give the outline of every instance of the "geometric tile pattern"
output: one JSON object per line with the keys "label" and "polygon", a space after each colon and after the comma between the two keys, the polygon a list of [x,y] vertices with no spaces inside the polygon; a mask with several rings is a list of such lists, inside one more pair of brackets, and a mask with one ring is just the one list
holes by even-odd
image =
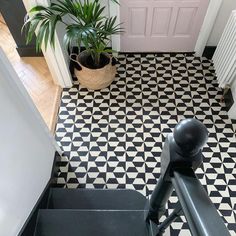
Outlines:
{"label": "geometric tile pattern", "polygon": [[[63,90],[62,98],[56,132],[56,138],[64,153],[60,164],[60,170],[58,176],[58,186],[69,188],[119,188],[136,189],[146,196],[150,195],[154,188],[160,175],[160,156],[163,144],[168,133],[172,132],[176,124],[182,119],[195,117],[205,124],[209,132],[208,144],[203,148],[204,163],[197,171],[198,177],[207,190],[211,199],[223,217],[232,235],[236,235],[236,141],[235,137],[236,127],[236,122],[229,119],[224,105],[221,101],[222,91],[218,86],[212,61],[189,54],[120,54],[118,58],[117,75],[111,86],[100,91],[90,91],[77,85],[72,88]],[[171,227],[171,235],[190,235],[185,219],[181,217]],[[171,212],[177,199],[174,192],[168,204],[168,211]]]}

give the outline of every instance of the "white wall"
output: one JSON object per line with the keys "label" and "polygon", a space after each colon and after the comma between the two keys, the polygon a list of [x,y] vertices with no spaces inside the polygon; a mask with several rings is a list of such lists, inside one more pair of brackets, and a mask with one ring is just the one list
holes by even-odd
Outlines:
{"label": "white wall", "polygon": [[49,180],[56,147],[55,142],[49,133],[39,114],[12,67],[0,47],[0,107],[1,111],[0,120],[0,187],[0,236],[16,236],[19,232]]}
{"label": "white wall", "polygon": [[232,11],[232,10],[236,9],[236,0],[223,0],[221,7],[218,14],[214,25],[207,43],[207,46],[217,46],[218,43],[223,32],[225,26]]}

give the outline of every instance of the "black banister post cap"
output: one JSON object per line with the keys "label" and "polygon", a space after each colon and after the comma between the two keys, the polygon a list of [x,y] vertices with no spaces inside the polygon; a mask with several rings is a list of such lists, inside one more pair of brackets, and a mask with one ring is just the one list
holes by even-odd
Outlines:
{"label": "black banister post cap", "polygon": [[176,143],[179,147],[180,148],[182,153],[190,155],[194,155],[198,153],[202,147],[206,144],[208,137],[208,132],[206,127],[201,122],[196,119],[184,119],[186,120],[182,120],[178,125],[177,124],[174,130],[174,138]]}

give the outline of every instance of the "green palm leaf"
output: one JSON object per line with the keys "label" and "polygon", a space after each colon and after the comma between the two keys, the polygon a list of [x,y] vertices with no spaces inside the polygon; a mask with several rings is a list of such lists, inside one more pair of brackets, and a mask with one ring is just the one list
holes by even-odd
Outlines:
{"label": "green palm leaf", "polygon": [[[32,40],[35,32],[37,33],[36,42],[36,49],[39,50],[44,43],[45,49],[49,43],[55,48],[55,33],[58,22],[61,22],[66,25],[66,30],[63,41],[66,47],[74,46],[76,43],[79,48],[83,45],[90,51],[94,61],[98,62],[101,53],[107,52],[111,53],[115,51],[106,48],[110,40],[110,36],[113,34],[118,34],[124,31],[120,24],[116,24],[117,17],[105,17],[105,7],[101,5],[99,0],[84,0],[83,2],[80,0],[57,0],[56,2],[52,3],[47,7],[39,5],[32,8],[29,13],[30,16],[26,17],[24,25],[22,29],[26,31],[27,44]],[[68,16],[70,23],[64,21],[64,16]],[[113,2],[118,3],[118,0],[112,0]]]}

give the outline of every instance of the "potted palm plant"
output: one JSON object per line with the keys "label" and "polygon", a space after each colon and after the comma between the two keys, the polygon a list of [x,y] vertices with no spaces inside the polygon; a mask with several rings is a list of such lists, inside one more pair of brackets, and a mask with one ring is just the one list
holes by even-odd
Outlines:
{"label": "potted palm plant", "polygon": [[[79,50],[82,46],[86,49],[75,56],[77,58],[71,57],[78,65],[75,73],[80,84],[90,89],[96,90],[104,88],[111,84],[115,77],[116,71],[116,67],[113,62],[112,58],[109,53],[113,53],[113,50],[107,48],[112,34],[118,34],[122,31],[120,24],[116,24],[116,17],[107,17],[104,12],[105,7],[100,4],[99,0],[58,0],[51,4],[47,7],[39,5],[32,8],[27,16],[23,27],[26,31],[26,40],[28,44],[31,41],[35,32],[37,32],[36,43],[36,49],[40,50],[43,43],[46,50],[48,43],[55,47],[54,38],[56,26],[59,22],[63,23],[65,25],[66,29],[64,37],[64,43],[67,48],[78,45]],[[116,0],[113,1],[117,3]]]}

